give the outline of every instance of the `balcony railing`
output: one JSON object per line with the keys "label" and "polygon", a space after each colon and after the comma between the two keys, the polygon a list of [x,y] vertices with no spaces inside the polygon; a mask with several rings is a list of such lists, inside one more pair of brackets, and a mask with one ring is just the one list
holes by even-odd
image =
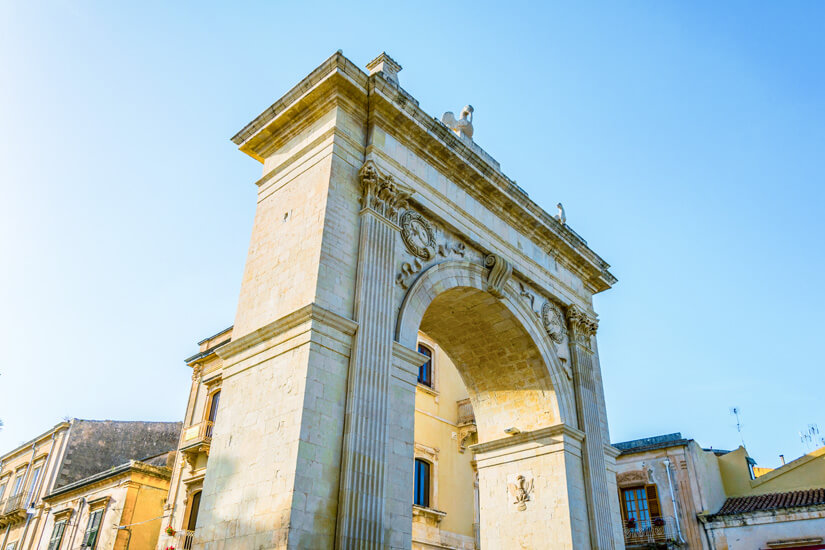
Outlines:
{"label": "balcony railing", "polygon": [[2,502],[2,507],[0,507],[0,514],[5,523],[12,522],[16,519],[25,519],[26,515],[26,510],[25,491],[8,498]]}
{"label": "balcony railing", "polygon": [[191,447],[205,444],[208,445],[211,441],[214,423],[210,421],[205,421],[191,425],[184,430],[183,435],[182,449],[187,449]]}
{"label": "balcony railing", "polygon": [[658,517],[651,520],[645,520],[634,522],[625,522],[624,527],[624,535],[625,545],[629,548],[633,547],[650,548],[665,547],[671,544],[675,545],[678,540],[677,531],[675,527],[675,520],[671,517]]}
{"label": "balcony railing", "polygon": [[177,544],[177,550],[191,550],[193,545],[194,535],[194,531],[184,530],[180,530],[175,535],[175,540]]}

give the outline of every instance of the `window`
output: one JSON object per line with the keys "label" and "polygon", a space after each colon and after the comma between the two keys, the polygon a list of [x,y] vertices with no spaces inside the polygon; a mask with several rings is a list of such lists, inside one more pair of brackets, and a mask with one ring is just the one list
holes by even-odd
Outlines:
{"label": "window", "polygon": [[655,485],[646,485],[622,490],[622,509],[625,525],[629,528],[636,530],[642,530],[650,528],[652,519],[660,517],[660,511],[657,492]]}
{"label": "window", "polygon": [[430,463],[420,459],[415,459],[415,473],[414,478],[415,482],[414,491],[414,504],[419,506],[426,507],[430,507]]}
{"label": "window", "polygon": [[7,480],[3,480],[2,484],[1,482],[0,485],[0,501],[2,501],[3,497],[4,496],[7,483]]}
{"label": "window", "polygon": [[59,550],[66,524],[66,520],[62,520],[55,523],[50,540],[48,545],[47,550]]}
{"label": "window", "polygon": [[89,519],[88,525],[83,537],[81,547],[95,548],[96,543],[98,538],[98,534],[100,529],[100,525],[104,509],[98,509],[91,512]]}
{"label": "window", "polygon": [[418,344],[418,352],[428,357],[428,361],[419,367],[418,382],[431,388],[433,384],[432,375],[432,350],[423,344]]}
{"label": "window", "polygon": [[208,425],[206,434],[208,438],[212,436],[212,429],[216,418],[220,397],[221,390],[218,390],[211,395],[209,403],[208,421],[212,423],[211,425]]}
{"label": "window", "polygon": [[10,543],[6,546],[6,550],[15,550],[17,545],[17,541]]}
{"label": "window", "polygon": [[27,507],[31,505],[35,502],[36,498],[36,493],[38,486],[39,479],[42,469],[42,463],[35,467],[32,473],[31,481],[29,487],[29,491],[28,496],[26,501]]}
{"label": "window", "polygon": [[14,482],[12,491],[11,496],[16,496],[21,492],[22,488],[23,481],[25,477],[25,470],[23,470],[16,477]]}

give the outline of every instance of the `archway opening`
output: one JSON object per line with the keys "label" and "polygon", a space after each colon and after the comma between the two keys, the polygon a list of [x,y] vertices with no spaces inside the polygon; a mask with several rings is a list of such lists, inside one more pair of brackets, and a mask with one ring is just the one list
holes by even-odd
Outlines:
{"label": "archway opening", "polygon": [[552,425],[560,422],[556,397],[548,368],[538,348],[522,324],[500,300],[488,293],[471,287],[457,287],[443,292],[434,298],[422,317],[420,330],[439,345],[452,360],[468,392],[477,424],[479,442],[485,442]]}
{"label": "archway opening", "polygon": [[[539,348],[524,325],[503,301],[478,288],[457,286],[440,292],[428,303],[419,323],[417,351],[430,358],[419,370],[419,382],[416,395],[415,434],[415,494],[413,516],[413,549],[449,547],[462,548],[477,548],[481,537],[478,470],[471,444],[490,442],[561,423],[559,409],[549,368]],[[438,546],[448,540],[450,546]]]}

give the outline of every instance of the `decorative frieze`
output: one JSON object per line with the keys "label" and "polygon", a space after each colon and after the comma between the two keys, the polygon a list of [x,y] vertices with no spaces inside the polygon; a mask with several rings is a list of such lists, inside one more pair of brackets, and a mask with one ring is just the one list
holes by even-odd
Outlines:
{"label": "decorative frieze", "polygon": [[448,234],[418,212],[407,210],[400,217],[401,236],[406,250],[409,254],[401,263],[399,271],[395,278],[395,283],[403,289],[407,290],[414,280],[416,275],[441,259],[458,258],[464,258],[470,253],[465,244]]}

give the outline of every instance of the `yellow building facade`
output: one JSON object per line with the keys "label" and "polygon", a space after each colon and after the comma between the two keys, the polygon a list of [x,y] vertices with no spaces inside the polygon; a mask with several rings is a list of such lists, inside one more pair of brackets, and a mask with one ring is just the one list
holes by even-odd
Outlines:
{"label": "yellow building facade", "polygon": [[181,427],[179,422],[130,422],[72,419],[61,423],[0,457],[0,550],[65,550],[81,548],[88,550],[154,549],[161,526],[161,515],[169,490],[170,468]]}

